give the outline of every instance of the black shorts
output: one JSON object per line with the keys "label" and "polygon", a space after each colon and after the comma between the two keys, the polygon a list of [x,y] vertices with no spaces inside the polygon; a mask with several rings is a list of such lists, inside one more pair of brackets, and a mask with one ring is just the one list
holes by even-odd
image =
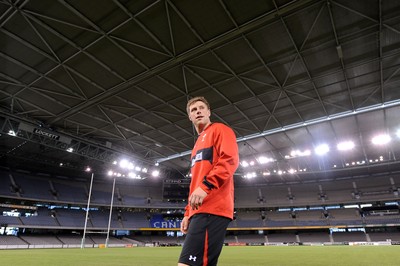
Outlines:
{"label": "black shorts", "polygon": [[226,230],[231,220],[228,218],[220,216],[208,214],[197,214],[192,216],[189,223],[188,232],[186,236],[181,254],[178,262],[193,266],[210,266],[217,265],[219,255],[220,255],[224,242]]}

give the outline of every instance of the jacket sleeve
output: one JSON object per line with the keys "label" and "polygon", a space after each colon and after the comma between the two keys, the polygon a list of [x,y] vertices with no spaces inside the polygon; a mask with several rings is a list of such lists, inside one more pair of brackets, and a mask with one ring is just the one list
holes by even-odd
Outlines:
{"label": "jacket sleeve", "polygon": [[213,162],[213,167],[209,173],[206,176],[205,175],[200,187],[208,193],[213,189],[219,189],[224,183],[227,179],[232,178],[234,173],[239,165],[239,161],[238,148],[235,134],[232,129],[224,125],[220,125],[216,130],[214,134],[214,139],[213,143],[215,150],[217,159]]}
{"label": "jacket sleeve", "polygon": [[186,216],[189,216],[189,205],[186,205],[185,208],[184,218]]}

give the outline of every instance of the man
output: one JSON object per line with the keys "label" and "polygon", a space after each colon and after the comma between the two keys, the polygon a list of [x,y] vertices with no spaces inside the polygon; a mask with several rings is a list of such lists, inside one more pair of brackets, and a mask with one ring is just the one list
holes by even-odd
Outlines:
{"label": "man", "polygon": [[233,219],[234,199],[234,182],[233,175],[237,168],[239,163],[238,148],[235,135],[232,129],[225,125],[220,123],[212,123],[210,120],[211,113],[209,104],[204,97],[195,97],[188,101],[187,106],[187,113],[196,130],[199,135],[191,154],[191,180],[188,204],[186,207],[184,217],[181,223],[181,229],[182,233],[187,234],[179,260],[178,266],[182,266],[186,265],[195,266],[199,265],[206,266],[217,265],[218,259],[224,243],[225,234],[229,223]]}

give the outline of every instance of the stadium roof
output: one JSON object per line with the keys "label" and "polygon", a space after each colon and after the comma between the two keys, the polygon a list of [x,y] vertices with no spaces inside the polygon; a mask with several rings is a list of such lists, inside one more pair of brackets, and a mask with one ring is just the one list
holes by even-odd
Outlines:
{"label": "stadium roof", "polygon": [[[195,132],[185,112],[187,100],[194,96],[204,95],[211,103],[213,120],[229,124],[237,134],[241,160],[245,161],[238,170],[237,175],[249,177],[256,175],[268,182],[306,182],[324,179],[349,178],[398,173],[400,169],[400,137],[395,135],[400,126],[400,2],[395,0],[382,1],[346,0],[201,1],[151,0],[132,1],[4,0],[0,2],[0,154],[3,166],[14,167],[29,165],[59,169],[61,161],[64,168],[82,168],[87,165],[103,169],[123,156],[149,170],[156,162],[166,176],[184,177],[189,169],[189,152],[195,140]],[[392,141],[382,147],[372,144],[373,135],[390,134]],[[351,151],[337,151],[337,142],[352,140],[355,146]],[[313,150],[322,143],[329,145],[329,153],[318,157]]]}

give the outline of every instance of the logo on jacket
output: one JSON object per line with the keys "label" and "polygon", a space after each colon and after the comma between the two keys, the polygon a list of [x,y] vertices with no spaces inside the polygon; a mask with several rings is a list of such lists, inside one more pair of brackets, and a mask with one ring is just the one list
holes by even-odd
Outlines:
{"label": "logo on jacket", "polygon": [[190,255],[189,257],[189,261],[194,261],[195,262],[197,258],[196,256]]}
{"label": "logo on jacket", "polygon": [[213,157],[213,147],[211,146],[212,147],[205,148],[198,150],[197,151],[195,155],[191,158],[191,167],[193,167],[197,162],[204,161],[209,161],[212,165]]}
{"label": "logo on jacket", "polygon": [[193,166],[197,161],[201,161],[203,156],[201,155],[204,153],[200,152],[196,154],[195,157],[192,158],[191,166]]}

